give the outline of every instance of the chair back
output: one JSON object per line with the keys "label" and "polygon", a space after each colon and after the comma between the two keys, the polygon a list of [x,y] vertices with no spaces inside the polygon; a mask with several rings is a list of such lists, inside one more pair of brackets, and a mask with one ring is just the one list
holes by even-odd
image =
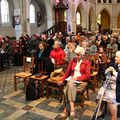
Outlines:
{"label": "chair back", "polygon": [[97,54],[93,54],[95,55],[89,55],[88,58],[89,62],[90,60],[91,68],[89,68],[93,71],[94,71],[98,72],[99,68],[99,55]]}
{"label": "chair back", "polygon": [[45,64],[46,64],[44,60],[41,59],[38,65],[38,70],[40,73],[47,74],[47,69]]}
{"label": "chair back", "polygon": [[112,48],[107,48],[106,52],[107,54],[107,59],[110,59],[111,61],[112,57]]}
{"label": "chair back", "polygon": [[23,59],[23,68],[24,72],[28,72],[32,73],[33,72],[34,62],[34,57],[30,57],[24,56]]}
{"label": "chair back", "polygon": [[67,69],[68,65],[69,62],[64,60],[56,60],[55,63],[54,68],[56,69],[63,68],[63,72],[64,71]]}

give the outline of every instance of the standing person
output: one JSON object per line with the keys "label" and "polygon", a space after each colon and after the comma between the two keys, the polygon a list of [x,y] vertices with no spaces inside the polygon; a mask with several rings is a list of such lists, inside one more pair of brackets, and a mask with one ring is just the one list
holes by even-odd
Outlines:
{"label": "standing person", "polygon": [[[111,116],[111,120],[117,120],[117,105],[120,104],[120,51],[117,51],[116,54],[115,58],[115,62],[118,66],[118,71],[117,73],[113,67],[109,67],[105,72],[107,74],[112,73],[111,76],[110,78],[109,76],[109,80],[107,86],[107,87],[103,95],[102,102],[98,113],[98,117],[96,118],[99,118],[104,115],[103,111],[104,107],[104,102],[107,102],[108,104],[108,105],[110,112]],[[102,91],[101,93],[101,91],[103,87],[101,87],[98,93],[97,99],[100,99]]]}
{"label": "standing person", "polygon": [[[40,72],[38,71],[42,69],[44,70],[42,71],[46,70],[46,73],[47,71],[50,76],[50,73],[54,70],[54,66],[51,61],[49,57],[49,53],[50,54],[48,50],[47,51],[47,47],[46,42],[42,41],[41,41],[38,46],[37,53],[36,51],[35,58],[35,66],[33,74]],[[43,68],[40,68],[40,65],[43,64]]]}
{"label": "standing person", "polygon": [[[62,80],[61,82],[60,80],[60,84],[62,84],[66,79],[67,81],[67,85],[65,89],[64,90],[64,103],[65,107],[63,111],[64,112],[58,115],[58,119],[68,118],[67,117],[67,116],[70,112],[70,117],[73,118],[74,118],[75,114],[75,108],[74,106],[76,98],[76,90],[78,85],[79,87],[79,83],[76,82],[81,81],[85,81],[89,80],[90,76],[90,64],[88,60],[84,60],[83,57],[84,59],[83,55],[84,57],[85,52],[84,48],[80,47],[77,47],[75,50],[76,54],[76,58],[75,58],[70,62],[65,74]],[[68,106],[70,107],[67,107]]]}

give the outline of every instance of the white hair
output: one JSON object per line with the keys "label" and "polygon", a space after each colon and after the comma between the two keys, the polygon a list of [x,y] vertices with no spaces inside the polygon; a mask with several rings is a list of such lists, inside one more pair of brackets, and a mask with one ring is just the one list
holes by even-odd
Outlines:
{"label": "white hair", "polygon": [[57,45],[62,46],[62,43],[58,40],[57,39],[54,43],[55,44],[59,44]]}
{"label": "white hair", "polygon": [[80,55],[85,55],[85,49],[83,47],[77,46],[75,50],[75,53],[82,54]]}
{"label": "white hair", "polygon": [[120,56],[120,51],[117,51],[116,54],[118,56]]}

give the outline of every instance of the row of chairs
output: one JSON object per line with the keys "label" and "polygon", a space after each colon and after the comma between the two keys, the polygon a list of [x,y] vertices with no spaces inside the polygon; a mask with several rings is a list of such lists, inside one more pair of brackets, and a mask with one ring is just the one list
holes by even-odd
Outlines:
{"label": "row of chairs", "polygon": [[[27,85],[28,79],[29,78],[31,77],[33,79],[39,81],[37,82],[41,84],[42,93],[42,97],[44,97],[44,81],[46,84],[46,88],[47,98],[49,98],[50,91],[53,90],[58,91],[60,94],[61,101],[62,99],[64,86],[59,86],[58,82],[57,81],[53,81],[49,78],[48,77],[47,75],[43,75],[42,77],[38,78],[37,79],[34,74],[34,76],[32,76],[32,73],[34,65],[34,57],[25,57],[24,55],[23,60],[23,72],[17,73],[14,75],[14,87],[16,91],[17,89],[17,84],[21,82],[25,83],[24,84],[24,89],[25,89]],[[88,59],[90,60],[91,64],[91,79],[87,82],[83,82],[77,90],[77,93],[81,94],[81,98],[84,99],[90,100],[89,99],[89,89],[88,91],[89,82],[92,83],[93,85],[93,91],[95,91],[95,89],[98,85],[98,79],[97,75],[98,77],[99,62],[99,58],[98,54],[94,55],[90,55]],[[68,62],[64,61],[63,61],[63,64],[59,65],[55,64],[55,69],[63,67],[65,72],[66,68],[67,70]],[[84,95],[85,91],[87,94],[88,95]],[[82,104],[83,105],[84,101]]]}

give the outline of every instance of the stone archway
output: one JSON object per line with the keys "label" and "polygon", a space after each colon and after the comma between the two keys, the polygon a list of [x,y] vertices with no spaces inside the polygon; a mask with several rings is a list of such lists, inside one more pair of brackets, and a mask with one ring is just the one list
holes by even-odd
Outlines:
{"label": "stone archway", "polygon": [[107,10],[105,9],[103,9],[98,16],[99,18],[99,22],[98,24],[98,19],[97,17],[98,28],[101,32],[101,30],[104,31],[108,31],[110,28],[110,16]]}
{"label": "stone archway", "polygon": [[120,28],[120,11],[117,18],[117,28]]}
{"label": "stone archway", "polygon": [[[83,13],[85,13],[83,5],[80,3],[77,8],[76,10],[76,14],[78,11],[80,14],[81,19],[80,20],[80,25],[78,26],[76,25],[77,32],[79,32],[83,31],[81,30],[86,27],[86,25],[85,21],[86,23],[85,18],[85,14]],[[79,30],[80,31],[78,31],[78,30]]]}
{"label": "stone archway", "polygon": [[82,32],[82,26],[81,28],[82,18],[80,8],[78,7],[76,11],[76,33]]}

